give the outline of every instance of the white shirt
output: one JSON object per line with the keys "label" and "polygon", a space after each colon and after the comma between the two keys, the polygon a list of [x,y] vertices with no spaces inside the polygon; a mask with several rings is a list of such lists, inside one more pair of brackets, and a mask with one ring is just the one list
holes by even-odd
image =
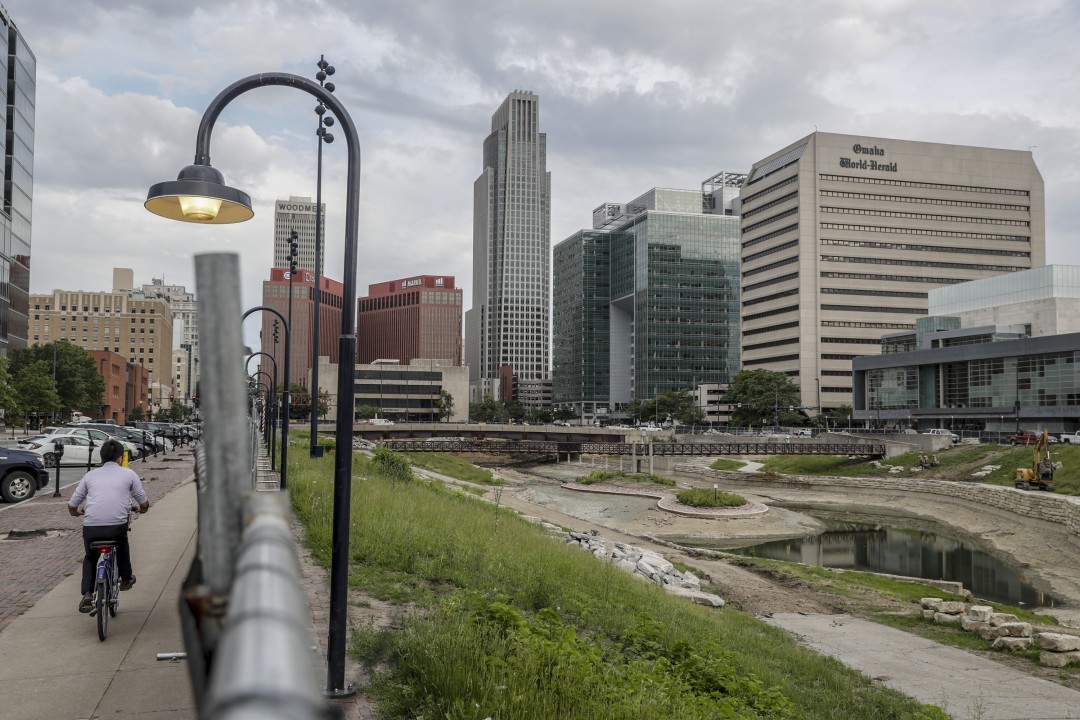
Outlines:
{"label": "white shirt", "polygon": [[134,497],[139,504],[147,502],[147,495],[136,473],[128,468],[124,468],[113,462],[107,462],[102,466],[86,473],[79,483],[69,502],[69,507],[76,508],[85,500],[84,519],[84,526],[105,526],[127,524],[129,517],[130,498]]}

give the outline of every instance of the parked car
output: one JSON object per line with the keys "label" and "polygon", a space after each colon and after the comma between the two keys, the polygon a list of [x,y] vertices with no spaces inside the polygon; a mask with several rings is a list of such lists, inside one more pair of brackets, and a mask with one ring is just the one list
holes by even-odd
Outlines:
{"label": "parked car", "polygon": [[0,497],[4,502],[13,503],[29,499],[39,490],[47,486],[49,478],[42,459],[34,453],[22,449],[10,448],[0,448]]}
{"label": "parked car", "polygon": [[371,420],[371,424],[376,425],[393,425],[394,423],[393,421],[383,418],[375,418]]}
{"label": "parked car", "polygon": [[1041,433],[1037,433],[1029,430],[1024,430],[1007,436],[1005,440],[1007,443],[1014,446],[1019,445],[1033,445],[1038,443],[1041,437]]}
{"label": "parked car", "polygon": [[[55,432],[52,436],[76,434],[91,440],[95,446],[99,446],[109,439],[114,439],[120,442],[128,452],[130,457],[139,457],[139,450],[136,445],[114,434],[95,427],[84,424],[77,424],[77,425],[59,428]],[[100,458],[96,461],[100,465]],[[97,453],[98,457],[101,453]]]}
{"label": "parked car", "polygon": [[792,435],[796,437],[813,437],[813,430],[810,428],[797,428],[793,431]]}
{"label": "parked car", "polygon": [[928,430],[922,434],[945,436],[949,436],[953,443],[958,443],[960,439],[958,435],[945,428],[933,428]]}
{"label": "parked car", "polygon": [[[27,446],[27,450],[39,456],[45,468],[55,468],[59,462],[61,467],[74,466],[100,465],[100,443],[95,442],[92,448],[89,437],[75,433],[50,435]],[[64,447],[62,456],[57,455],[55,447],[59,443]]]}
{"label": "parked car", "polygon": [[1067,444],[1080,444],[1080,431],[1077,431],[1073,433],[1064,433],[1060,435],[1060,442]]}

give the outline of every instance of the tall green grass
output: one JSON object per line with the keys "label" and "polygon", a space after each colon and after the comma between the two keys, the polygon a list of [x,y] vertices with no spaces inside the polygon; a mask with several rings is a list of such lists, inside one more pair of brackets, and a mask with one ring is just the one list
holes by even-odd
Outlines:
{"label": "tall green grass", "polygon": [[675,480],[660,475],[645,473],[637,473],[618,471],[595,471],[587,475],[577,478],[576,482],[581,484],[588,485],[603,483],[612,483],[621,481],[639,483],[649,483],[667,486],[675,486]]}
{"label": "tall green grass", "polygon": [[[918,704],[829,659],[805,650],[784,633],[732,609],[714,610],[691,605],[550,537],[543,529],[500,508],[423,482],[391,479],[370,460],[355,458],[351,509],[350,584],[378,598],[417,603],[428,610],[411,614],[402,630],[355,638],[367,661],[387,661],[387,668],[374,686],[384,718],[499,718],[618,718],[644,720],[651,718],[920,718]],[[307,541],[319,562],[329,563],[333,460],[299,457],[290,472],[290,491],[295,512],[307,529]]]}
{"label": "tall green grass", "polygon": [[430,453],[412,452],[403,454],[413,465],[425,469],[460,480],[480,484],[490,485],[501,484],[490,470],[476,466],[463,459],[444,453]]}

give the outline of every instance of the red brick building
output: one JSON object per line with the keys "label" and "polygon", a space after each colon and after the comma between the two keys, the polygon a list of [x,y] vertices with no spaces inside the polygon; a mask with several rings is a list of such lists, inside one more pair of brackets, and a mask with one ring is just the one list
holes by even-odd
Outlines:
{"label": "red brick building", "polygon": [[[292,281],[292,306],[290,372],[291,382],[307,388],[312,356],[312,326],[315,298],[314,272],[299,269]],[[319,356],[330,356],[330,362],[337,364],[344,290],[340,282],[320,276],[321,293],[319,321]],[[262,304],[275,309],[288,319],[289,286],[289,270],[285,268],[271,268],[271,279],[263,282]],[[273,356],[277,365],[277,382],[281,385],[284,371],[284,352],[285,336],[283,328],[279,331],[279,341],[275,349],[273,328],[276,317],[271,313],[261,311],[262,321],[261,350]],[[260,363],[260,369],[273,373],[273,362]],[[254,361],[249,368],[252,373],[255,369]]]}
{"label": "red brick building", "polygon": [[146,366],[130,361],[118,353],[107,351],[86,351],[93,360],[104,380],[105,386],[100,413],[93,412],[94,418],[112,419],[119,425],[123,425],[136,407],[142,407],[145,412],[149,407],[149,372]]}
{"label": "red brick building", "polygon": [[455,277],[425,275],[369,285],[368,296],[358,298],[357,326],[358,360],[363,365],[379,360],[396,359],[401,365],[409,365],[413,359],[443,359],[457,366],[462,365],[462,290],[455,287]]}

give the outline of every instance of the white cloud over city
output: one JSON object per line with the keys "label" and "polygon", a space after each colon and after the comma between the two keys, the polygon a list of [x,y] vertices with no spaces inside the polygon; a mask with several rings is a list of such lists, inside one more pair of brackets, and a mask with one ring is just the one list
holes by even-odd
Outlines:
{"label": "white cloud over city", "polygon": [[[273,199],[315,193],[314,100],[294,90],[264,87],[229,105],[212,136],[212,161],[229,183],[251,193],[257,218],[242,225],[210,228],[166,222],[141,207],[149,184],[172,178],[193,156],[196,127],[210,99],[235,80],[255,72],[284,71],[311,77],[321,53],[336,66],[337,94],[359,127],[363,158],[358,286],[413,274],[455,274],[470,298],[472,193],[492,112],[512,89],[530,89],[541,97],[541,129],[548,134],[548,168],[552,174],[552,243],[591,223],[591,209],[606,201],[626,201],[655,186],[692,188],[718,170],[746,171],[751,163],[815,130],[1032,151],[1046,182],[1048,262],[1080,264],[1075,228],[1080,220],[1080,95],[1078,87],[1080,8],[1067,0],[983,1],[875,0],[703,2],[434,2],[316,1],[248,3],[9,0],[5,5],[38,59],[31,290],[109,288],[112,266],[133,267],[138,282],[157,277],[194,287],[193,254],[232,250],[241,253],[243,302],[255,305],[272,258]],[[323,199],[328,203],[327,274],[340,280],[345,192],[345,145],[327,145]]]}

